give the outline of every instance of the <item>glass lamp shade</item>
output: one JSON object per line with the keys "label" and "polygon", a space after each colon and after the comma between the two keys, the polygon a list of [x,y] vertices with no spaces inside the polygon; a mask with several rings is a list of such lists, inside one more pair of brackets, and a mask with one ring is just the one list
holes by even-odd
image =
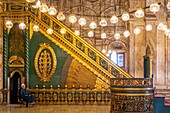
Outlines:
{"label": "glass lamp shade", "polygon": [[159,25],[157,27],[158,30],[162,30],[164,26],[164,24],[163,23],[159,23]]}
{"label": "glass lamp shade", "polygon": [[79,30],[75,30],[74,33],[75,35],[79,36],[80,35],[80,31]]}
{"label": "glass lamp shade", "polygon": [[160,9],[160,5],[156,4],[158,3],[154,3],[150,5],[150,11],[155,13],[159,11]]}
{"label": "glass lamp shade", "polygon": [[65,28],[61,28],[60,31],[61,34],[65,34],[66,33],[66,29]]}
{"label": "glass lamp shade", "polygon": [[78,20],[77,19],[75,15],[71,14],[69,17],[69,22],[73,24],[74,23]]}
{"label": "glass lamp shade", "polygon": [[129,14],[130,13],[124,13],[122,16],[122,20],[124,21],[128,21],[130,17]]}
{"label": "glass lamp shade", "polygon": [[47,12],[48,10],[48,6],[44,3],[42,3],[42,4],[39,9],[40,9],[41,12]]}
{"label": "glass lamp shade", "polygon": [[135,12],[135,16],[138,18],[140,18],[144,17],[144,13],[142,9],[140,9]]}
{"label": "glass lamp shade", "polygon": [[164,33],[167,37],[168,36],[170,35],[170,29],[168,29],[164,31]]}
{"label": "glass lamp shade", "polygon": [[126,31],[125,30],[123,34],[126,38],[130,36],[130,32],[127,30]]}
{"label": "glass lamp shade", "polygon": [[41,4],[40,0],[38,0],[36,4],[37,5],[32,5],[32,7],[36,9],[40,7],[41,5]]}
{"label": "glass lamp shade", "polygon": [[89,26],[92,30],[93,29],[97,28],[97,24],[95,22],[91,22]]}
{"label": "glass lamp shade", "polygon": [[138,35],[139,33],[140,35],[141,29],[140,31],[139,27],[136,27],[134,30],[134,34]]}
{"label": "glass lamp shade", "polygon": [[84,26],[86,23],[86,19],[82,17],[78,20],[78,23],[82,26]]}
{"label": "glass lamp shade", "polygon": [[162,31],[164,31],[168,29],[167,25],[164,25],[162,29]]}
{"label": "glass lamp shade", "polygon": [[6,20],[5,26],[8,28],[12,28],[13,27],[13,23],[9,20],[7,22]]}
{"label": "glass lamp shade", "polygon": [[26,27],[25,23],[21,22],[19,25],[20,30],[21,29],[25,29]]}
{"label": "glass lamp shade", "polygon": [[114,15],[110,18],[110,22],[113,23],[113,24],[118,22],[118,17]]}
{"label": "glass lamp shade", "polygon": [[113,52],[110,50],[108,50],[108,53],[111,54]]}
{"label": "glass lamp shade", "polygon": [[105,18],[102,18],[100,22],[99,21],[100,26],[105,27],[103,26],[107,26],[107,20],[106,22]]}
{"label": "glass lamp shade", "polygon": [[148,26],[147,24],[145,28],[147,31],[151,31],[152,29],[152,25],[148,24]]}
{"label": "glass lamp shade", "polygon": [[101,33],[101,38],[104,39],[106,38],[106,33]]}
{"label": "glass lamp shade", "polygon": [[117,32],[114,36],[114,38],[118,40],[120,38],[120,34],[118,33]]}
{"label": "glass lamp shade", "polygon": [[63,12],[59,12],[57,16],[57,19],[61,21],[65,20],[65,14],[64,16]]}
{"label": "glass lamp shade", "polygon": [[109,57],[111,55],[108,53],[106,53],[106,56]]}
{"label": "glass lamp shade", "polygon": [[106,53],[106,50],[104,49],[102,49],[102,53]]}
{"label": "glass lamp shade", "polygon": [[167,9],[170,9],[170,2],[168,2],[167,5]]}
{"label": "glass lamp shade", "polygon": [[54,31],[50,28],[48,28],[47,31],[48,34],[52,34],[53,32]]}
{"label": "glass lamp shade", "polygon": [[27,2],[32,3],[36,1],[37,0],[26,0]]}
{"label": "glass lamp shade", "polygon": [[38,25],[34,25],[33,27],[33,31],[38,32],[39,30],[39,26]]}
{"label": "glass lamp shade", "polygon": [[88,37],[93,37],[94,36],[94,32],[93,31],[89,31],[88,33]]}
{"label": "glass lamp shade", "polygon": [[57,10],[53,7],[55,6],[50,6],[50,8],[48,10],[48,14],[52,15],[56,15],[57,14]]}

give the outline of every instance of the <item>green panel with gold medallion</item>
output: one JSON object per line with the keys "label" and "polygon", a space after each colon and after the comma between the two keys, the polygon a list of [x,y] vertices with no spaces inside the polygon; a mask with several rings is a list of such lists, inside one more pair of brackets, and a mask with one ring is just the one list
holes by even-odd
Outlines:
{"label": "green panel with gold medallion", "polygon": [[35,85],[39,85],[40,89],[43,85],[45,85],[47,89],[51,85],[53,85],[54,88],[61,84],[61,74],[63,67],[64,63],[68,56],[68,54],[47,38],[42,34],[39,32],[34,32],[32,38],[30,39],[29,50],[29,87],[31,88],[35,88]]}

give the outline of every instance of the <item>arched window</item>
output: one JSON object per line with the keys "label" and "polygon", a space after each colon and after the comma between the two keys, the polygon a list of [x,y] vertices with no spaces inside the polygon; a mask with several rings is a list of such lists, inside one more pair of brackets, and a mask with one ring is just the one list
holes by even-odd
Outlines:
{"label": "arched window", "polygon": [[125,67],[125,57],[124,53],[116,53],[114,50],[111,54],[111,60],[120,67]]}

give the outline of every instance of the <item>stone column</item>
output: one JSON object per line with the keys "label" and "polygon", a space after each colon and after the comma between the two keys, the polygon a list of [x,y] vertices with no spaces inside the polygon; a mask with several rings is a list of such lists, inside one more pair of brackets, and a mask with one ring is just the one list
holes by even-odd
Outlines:
{"label": "stone column", "polygon": [[[166,86],[167,89],[170,89],[170,40],[167,36],[167,69],[166,82],[167,83]],[[168,18],[168,22],[166,23],[168,23],[168,27],[170,27],[170,18]]]}
{"label": "stone column", "polygon": [[[156,29],[154,35],[155,33],[155,47],[154,47],[156,51],[155,50],[154,55],[155,57],[153,59],[155,67],[154,70],[154,82],[157,89],[166,89],[167,79],[167,62],[168,64],[167,50],[168,42],[167,44],[168,39],[169,38],[165,36],[164,31]],[[156,18],[157,16],[157,20],[155,24],[157,26],[160,24],[158,23],[162,23],[166,25],[167,25],[167,15],[165,11],[163,10],[165,9],[160,9],[159,13],[157,13]]]}
{"label": "stone column", "polygon": [[[0,90],[3,88],[3,20],[1,16],[0,19]],[[3,12],[3,8],[2,7],[3,3],[1,1],[0,4],[0,13]],[[2,94],[2,93],[0,92],[0,105],[2,102],[2,97],[3,99]]]}
{"label": "stone column", "polygon": [[[129,27],[131,34],[129,38],[129,60],[130,58],[129,63],[129,73],[135,77],[136,78],[143,78],[144,71],[143,70],[143,56],[145,55],[146,41],[145,30],[145,26],[144,17],[142,18],[136,18],[133,13],[131,16],[134,16],[134,18],[130,20],[130,29]],[[130,2],[130,11],[133,11],[139,8],[141,8],[145,7],[145,0],[132,0],[128,1]],[[134,30],[137,26],[141,31],[141,33],[137,35],[134,34]]]}

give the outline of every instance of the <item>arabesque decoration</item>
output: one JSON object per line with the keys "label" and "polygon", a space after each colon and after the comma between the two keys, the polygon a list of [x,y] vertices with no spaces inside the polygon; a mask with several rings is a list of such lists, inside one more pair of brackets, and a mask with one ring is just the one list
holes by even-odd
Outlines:
{"label": "arabesque decoration", "polygon": [[37,52],[35,57],[34,64],[37,75],[40,77],[40,81],[43,82],[49,82],[51,77],[52,77],[55,71],[57,63],[56,58],[55,52],[54,51],[50,46],[50,44],[42,43],[41,42],[40,47]]}
{"label": "arabesque decoration", "polygon": [[9,59],[8,64],[9,67],[24,67],[25,63],[23,58],[20,56],[15,55],[13,57],[12,55]]}

